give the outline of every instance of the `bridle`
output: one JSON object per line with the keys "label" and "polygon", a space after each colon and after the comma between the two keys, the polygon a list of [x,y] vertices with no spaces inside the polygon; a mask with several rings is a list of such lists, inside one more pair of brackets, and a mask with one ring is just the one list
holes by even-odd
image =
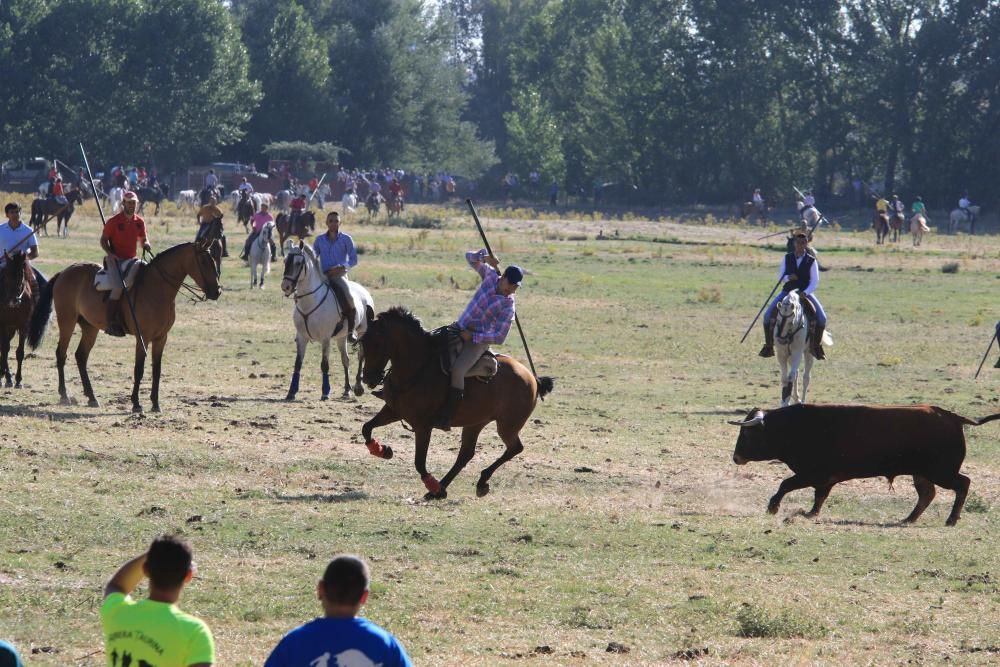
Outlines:
{"label": "bridle", "polygon": [[[295,309],[303,319],[307,335],[312,336],[310,331],[308,322],[310,316],[316,312],[325,302],[330,295],[332,289],[326,280],[320,280],[320,284],[315,288],[306,293],[300,294],[297,291],[297,287],[305,270],[308,259],[300,250],[296,254],[303,259],[294,277],[290,277],[287,271],[283,277],[283,281],[288,280],[292,283],[291,289],[284,297],[292,296],[295,302]],[[324,287],[326,288],[323,296],[313,308],[307,312],[302,311],[299,307],[298,302],[302,299],[312,295]],[[289,259],[293,256],[290,252]]]}
{"label": "bridle", "polygon": [[[794,338],[805,326],[806,322],[806,318],[802,317],[803,311],[801,304],[788,315],[783,315],[779,304],[776,315],[776,326],[774,335],[775,341],[784,344],[789,344]],[[782,335],[788,321],[794,329],[786,335]],[[795,325],[797,317],[800,321],[796,328]]]}
{"label": "bridle", "polygon": [[[199,277],[204,283],[205,279],[205,274],[202,266],[200,253],[205,252],[207,256],[208,251],[205,248],[195,247],[195,265],[199,275],[195,279],[195,284],[187,283],[182,276],[179,280],[168,275],[155,261],[159,255],[143,249],[144,256],[148,254],[151,258],[149,266],[155,268],[163,280],[169,285],[177,291],[184,290],[192,303],[204,302],[208,300],[207,293],[201,288],[197,284]],[[208,260],[212,261],[210,255]]]}

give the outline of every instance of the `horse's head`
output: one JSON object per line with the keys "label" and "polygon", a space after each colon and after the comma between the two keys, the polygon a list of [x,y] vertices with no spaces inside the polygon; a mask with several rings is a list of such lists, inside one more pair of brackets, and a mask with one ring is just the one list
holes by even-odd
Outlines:
{"label": "horse's head", "polygon": [[363,370],[362,380],[369,388],[373,389],[382,383],[386,374],[385,370],[390,360],[389,353],[388,338],[385,323],[376,318],[368,323],[367,329],[360,340],[361,352],[361,363]]}
{"label": "horse's head", "polygon": [[23,252],[17,251],[12,254],[4,253],[5,265],[2,279],[3,293],[7,298],[7,306],[13,308],[20,305],[26,290],[26,256]]}
{"label": "horse's head", "polygon": [[790,343],[795,334],[799,331],[803,323],[803,311],[798,290],[792,290],[783,298],[779,302],[776,308],[774,329],[775,341],[786,344]]}
{"label": "horse's head", "polygon": [[208,299],[217,300],[221,294],[221,290],[217,265],[211,254],[210,249],[214,241],[206,236],[194,243],[194,265],[188,272]]}
{"label": "horse's head", "polygon": [[312,250],[308,245],[301,242],[296,247],[289,241],[287,246],[283,276],[281,284],[282,293],[287,297],[294,293],[299,283],[303,278],[308,269],[309,255],[315,256]]}

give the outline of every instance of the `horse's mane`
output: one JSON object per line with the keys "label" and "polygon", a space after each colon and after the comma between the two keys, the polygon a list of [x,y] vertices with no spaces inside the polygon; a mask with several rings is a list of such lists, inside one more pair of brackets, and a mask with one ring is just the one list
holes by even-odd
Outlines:
{"label": "horse's mane", "polygon": [[390,320],[398,322],[413,329],[417,332],[423,334],[427,333],[418,317],[413,314],[410,310],[402,306],[396,306],[379,314],[378,318],[384,320]]}
{"label": "horse's mane", "polygon": [[162,259],[166,260],[171,258],[173,254],[177,253],[186,247],[193,244],[193,242],[185,242],[173,246],[159,253],[150,261],[150,265]]}

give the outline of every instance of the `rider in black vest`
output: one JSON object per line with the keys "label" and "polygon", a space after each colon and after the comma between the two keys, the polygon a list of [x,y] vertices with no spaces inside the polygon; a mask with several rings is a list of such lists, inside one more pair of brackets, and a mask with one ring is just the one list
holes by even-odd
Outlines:
{"label": "rider in black vest", "polygon": [[782,290],[772,301],[765,314],[763,325],[765,338],[765,343],[759,353],[761,357],[774,357],[773,338],[773,324],[775,312],[778,302],[794,289],[799,290],[801,295],[808,299],[814,307],[816,314],[815,332],[813,336],[813,356],[817,359],[825,359],[825,354],[822,347],[822,339],[827,321],[825,311],[813,292],[818,285],[819,280],[818,265],[814,257],[806,252],[808,239],[805,232],[797,231],[794,236],[795,244],[794,252],[786,254],[782,264],[780,278],[785,281]]}

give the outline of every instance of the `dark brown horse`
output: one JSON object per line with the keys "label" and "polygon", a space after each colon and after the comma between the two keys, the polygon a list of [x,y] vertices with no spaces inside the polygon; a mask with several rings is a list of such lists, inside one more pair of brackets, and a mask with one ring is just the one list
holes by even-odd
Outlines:
{"label": "dark brown horse", "polygon": [[301,213],[293,227],[290,215],[285,213],[279,213],[275,221],[275,228],[278,232],[279,236],[279,244],[282,256],[284,256],[284,251],[285,241],[293,236],[303,239],[314,231],[316,224],[314,212],[312,210]]}
{"label": "dark brown horse", "polygon": [[[386,403],[375,417],[363,425],[362,434],[372,455],[387,459],[392,457],[392,450],[372,437],[372,429],[402,420],[412,426],[415,438],[415,466],[428,491],[426,499],[441,499],[447,496],[447,487],[474,456],[478,437],[485,426],[495,420],[498,433],[506,446],[504,453],[482,472],[476,486],[477,495],[481,497],[490,492],[489,479],[501,465],[524,450],[519,434],[535,407],[538,397],[547,395],[553,388],[553,380],[547,376],[536,380],[525,366],[508,356],[498,356],[499,372],[486,384],[470,378],[466,383],[465,394],[452,419],[451,426],[462,426],[461,446],[455,464],[439,483],[426,469],[426,458],[432,431],[432,420],[447,394],[449,379],[440,369],[439,356],[443,338],[424,330],[419,320],[404,308],[396,307],[380,314],[370,323],[361,341],[364,382],[373,388],[385,382],[380,395]],[[391,362],[391,371],[384,370]]]}
{"label": "dark brown horse", "polygon": [[883,211],[879,211],[874,215],[873,222],[873,227],[876,232],[876,244],[883,244],[889,233],[889,221],[887,213]]}
{"label": "dark brown horse", "polygon": [[0,376],[7,387],[12,387],[12,379],[9,364],[9,353],[14,334],[18,334],[18,344],[16,354],[17,367],[13,385],[19,389],[22,385],[22,367],[25,341],[28,331],[28,326],[35,303],[39,296],[33,292],[28,278],[32,270],[25,254],[17,251],[14,255],[8,256],[2,275],[2,300],[0,300]]}
{"label": "dark brown horse", "polygon": [[36,233],[40,231],[47,237],[47,224],[54,216],[57,220],[57,234],[68,235],[68,223],[74,212],[75,205],[82,205],[83,201],[80,190],[74,189],[66,193],[67,204],[62,204],[53,198],[32,200],[31,215],[29,223]]}
{"label": "dark brown horse", "polygon": [[244,225],[245,232],[249,233],[249,226],[256,211],[254,202],[251,198],[249,192],[244,190],[240,191],[239,200],[237,204],[237,218],[238,222]]}
{"label": "dark brown horse", "polygon": [[[175,320],[175,299],[186,278],[191,276],[207,299],[217,300],[221,292],[214,265],[207,248],[207,242],[194,242],[177,245],[157,255],[141,272],[128,294],[135,308],[134,319],[124,296],[121,301],[122,319],[126,332],[136,336],[136,319],[143,336],[152,353],[152,411],[159,412],[159,388],[162,355],[168,334]],[[71,404],[65,385],[64,368],[70,340],[78,322],[81,329],[81,338],[75,354],[84,391],[90,407],[99,407],[87,372],[87,360],[96,340],[98,332],[106,326],[107,309],[103,293],[94,288],[94,278],[100,267],[93,263],[76,263],[52,277],[42,294],[31,319],[28,342],[34,350],[42,340],[54,305],[59,332],[56,360],[58,369],[60,403]],[[132,397],[133,412],[143,412],[139,400],[139,387],[143,376],[146,353],[137,336]]]}

